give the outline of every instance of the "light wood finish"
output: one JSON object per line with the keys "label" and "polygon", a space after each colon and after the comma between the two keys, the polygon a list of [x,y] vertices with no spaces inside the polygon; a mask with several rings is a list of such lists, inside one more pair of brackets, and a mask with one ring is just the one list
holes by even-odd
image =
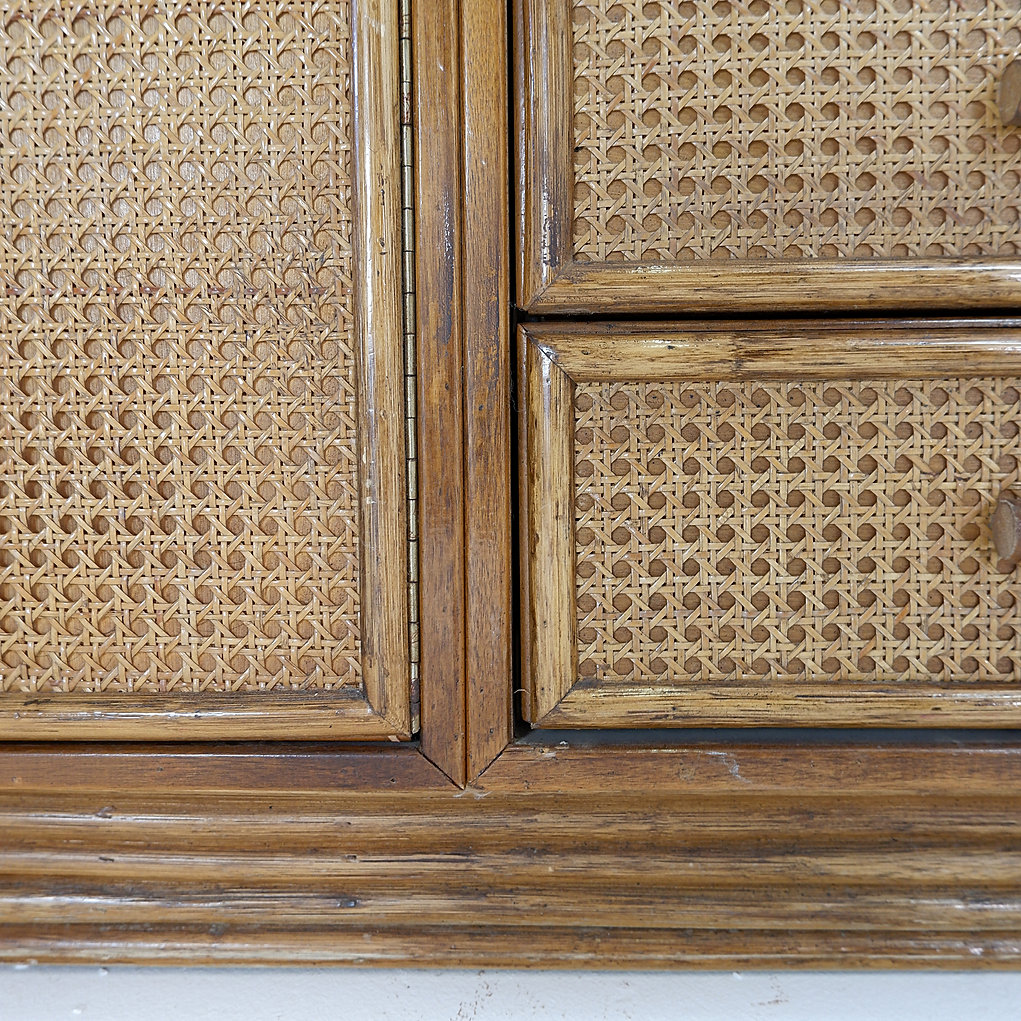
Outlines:
{"label": "light wood finish", "polygon": [[[409,689],[407,532],[402,377],[396,0],[325,5],[303,30],[290,10],[251,19],[196,11],[166,24],[135,9],[95,8],[74,23],[82,39],[71,52],[58,43],[37,59],[43,38],[62,39],[67,12],[25,1],[11,16],[2,53],[18,67],[16,115],[0,119],[0,130],[21,163],[12,207],[27,229],[6,255],[5,272],[20,295],[4,329],[1,401],[10,429],[3,490],[12,497],[3,513],[0,737],[134,738],[244,737],[407,738],[415,727]],[[68,140],[47,104],[24,106],[55,63],[73,57],[76,68],[90,66],[112,103]],[[220,39],[230,54],[240,32],[261,62],[213,57],[198,36]],[[153,73],[104,49],[110,31],[128,48],[148,47]],[[63,85],[47,95],[70,110],[90,91]],[[33,248],[52,227],[62,239],[50,258]],[[65,168],[82,186],[46,193]],[[183,93],[169,84],[185,65],[193,70]]]}
{"label": "light wood finish", "polygon": [[597,327],[534,324],[525,328],[524,409],[528,603],[522,612],[526,623],[528,719],[553,727],[650,727],[740,725],[947,726],[1008,727],[1019,720],[1013,580],[990,548],[985,519],[998,488],[1017,477],[1012,435],[1019,370],[1017,325],[855,325],[831,321],[778,328],[768,324],[663,326],[611,323]]}
{"label": "light wood finish", "polygon": [[[949,4],[928,14],[945,18],[940,47],[911,78],[918,88],[908,91],[900,79],[917,58],[896,54],[916,13],[882,12],[897,22],[879,42],[852,3],[833,15],[811,3],[780,12],[697,2],[680,15],[674,5],[608,4],[607,0],[517,0],[522,35],[518,55],[519,304],[532,313],[589,313],[841,309],[1009,307],[1021,297],[1016,190],[1019,144],[1015,129],[997,123],[993,79],[1018,50],[1009,40],[1016,13],[983,11],[1008,20],[981,57],[961,41],[977,17]],[[840,88],[826,76],[870,82],[859,105],[833,101]],[[943,86],[925,87],[926,75],[949,83],[957,98],[947,104]],[[756,103],[735,96],[741,77]],[[831,52],[828,39],[846,36],[846,48]],[[834,31],[835,19],[850,19],[851,29]]]}
{"label": "light wood finish", "polygon": [[[607,929],[578,926],[485,927],[471,931],[413,924],[383,928],[305,931],[267,926],[256,920],[250,927],[224,927],[222,936],[213,940],[201,925],[177,928],[171,943],[143,927],[120,927],[114,941],[104,925],[35,927],[12,931],[28,958],[49,963],[88,964],[128,960],[138,965],[185,964],[329,964],[456,967],[605,969],[754,968],[846,968],[852,960],[857,968],[973,968],[1005,970],[1016,967],[1013,936],[964,928],[957,932],[919,933],[878,929],[804,934],[778,931],[648,928]],[[984,913],[977,908],[960,918],[964,926]]]}

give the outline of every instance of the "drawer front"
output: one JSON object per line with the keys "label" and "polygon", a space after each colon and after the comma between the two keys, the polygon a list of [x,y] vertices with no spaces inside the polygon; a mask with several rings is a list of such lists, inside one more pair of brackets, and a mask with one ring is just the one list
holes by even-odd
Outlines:
{"label": "drawer front", "polygon": [[[1021,128],[1011,122],[1009,80],[1000,105],[1000,82],[1020,72],[1021,10],[1010,0],[929,0],[923,3],[674,0],[651,3],[608,0],[524,2],[521,82],[525,209],[523,302],[533,308],[591,310],[634,308],[860,304],[867,296],[893,304],[997,304],[1020,295],[1015,283],[1021,249]],[[841,273],[847,260],[854,260],[853,273]]]}
{"label": "drawer front", "polygon": [[[0,102],[0,273],[6,292],[0,340],[0,732],[5,736],[402,736],[411,726],[408,671],[398,162],[396,2],[327,2],[311,11],[291,5],[194,4],[147,8],[113,3],[72,10],[40,0],[21,0],[6,14],[0,38],[3,96]],[[361,104],[369,89],[394,103]]]}
{"label": "drawer front", "polygon": [[1018,623],[1019,574],[992,548],[989,521],[998,497],[1018,480],[1018,414],[1021,371],[1016,331],[961,327],[867,329],[844,324],[682,331],[609,324],[602,328],[528,327],[525,347],[526,456],[528,664],[532,721],[564,726],[635,726],[775,724],[1015,726],[1020,715],[1021,633]]}

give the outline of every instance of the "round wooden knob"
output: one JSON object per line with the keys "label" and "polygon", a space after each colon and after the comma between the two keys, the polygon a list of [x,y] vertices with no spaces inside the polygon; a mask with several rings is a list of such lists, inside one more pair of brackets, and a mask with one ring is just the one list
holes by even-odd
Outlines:
{"label": "round wooden knob", "polygon": [[1016,564],[1021,558],[1021,493],[1015,490],[1004,490],[999,497],[991,519],[992,536],[997,553],[1001,559]]}
{"label": "round wooden knob", "polygon": [[1021,125],[1021,60],[1016,60],[1007,66],[1000,80],[998,94],[998,107],[1001,120],[1006,125]]}

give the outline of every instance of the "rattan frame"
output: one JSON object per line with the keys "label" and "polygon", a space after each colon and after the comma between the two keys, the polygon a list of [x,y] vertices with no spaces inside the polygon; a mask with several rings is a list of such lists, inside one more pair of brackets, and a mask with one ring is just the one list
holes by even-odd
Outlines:
{"label": "rattan frame", "polygon": [[520,30],[515,52],[517,168],[518,304],[532,314],[619,314],[625,312],[685,313],[823,310],[1006,308],[1021,302],[1021,262],[1016,258],[960,257],[884,259],[768,259],[695,262],[580,262],[573,258],[574,160],[574,91],[571,0],[514,0]]}

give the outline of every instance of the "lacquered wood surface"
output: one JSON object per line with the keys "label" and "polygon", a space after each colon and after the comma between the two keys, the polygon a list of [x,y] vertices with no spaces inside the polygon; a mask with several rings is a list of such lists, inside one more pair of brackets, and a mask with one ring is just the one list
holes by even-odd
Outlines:
{"label": "lacquered wood surface", "polygon": [[482,772],[510,740],[513,732],[512,688],[513,612],[512,577],[506,555],[513,541],[512,504],[510,397],[512,379],[509,215],[506,186],[509,176],[507,124],[507,14],[504,5],[460,4],[464,134],[464,224],[463,253],[465,273],[463,302],[464,350],[466,499],[465,510],[466,591],[467,745],[469,779]]}
{"label": "lacquered wood surface", "polygon": [[464,443],[463,332],[460,309],[463,280],[462,236],[463,230],[460,115],[461,81],[456,4],[437,5],[414,4],[412,9],[415,64],[415,214],[419,464],[420,598],[425,617],[421,631],[422,751],[458,784],[464,781],[466,768],[465,631],[464,544],[465,468],[460,452]]}
{"label": "lacquered wood surface", "polygon": [[365,468],[362,490],[362,525],[365,535],[363,570],[366,630],[363,654],[367,697],[377,714],[391,722],[399,736],[408,737],[418,729],[417,708],[413,717],[410,695],[408,612],[408,550],[402,294],[401,237],[400,73],[398,4],[393,0],[371,0],[354,4],[356,131],[354,157],[357,217],[355,236],[357,295],[356,318],[360,352],[359,417],[362,461]]}

